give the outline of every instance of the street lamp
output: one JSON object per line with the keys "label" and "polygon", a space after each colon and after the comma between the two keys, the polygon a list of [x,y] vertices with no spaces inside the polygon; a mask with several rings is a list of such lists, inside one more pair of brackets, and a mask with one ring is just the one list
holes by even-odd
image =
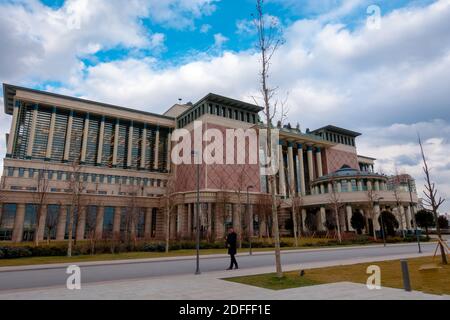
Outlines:
{"label": "street lamp", "polygon": [[[196,188],[197,192],[196,211],[196,270],[195,275],[200,275],[201,274],[200,269],[200,161],[197,161],[196,168]],[[198,157],[198,152],[196,151],[192,151],[192,155]]]}
{"label": "street lamp", "polygon": [[[253,219],[250,219],[249,224],[250,222],[249,229],[249,255],[252,255],[252,235],[251,233],[252,229]],[[248,217],[250,205],[249,202],[249,190],[254,188],[255,187],[251,185],[247,187],[247,199],[246,214]]]}
{"label": "street lamp", "polygon": [[[381,213],[380,211],[381,226],[382,224],[381,228],[382,234],[384,245],[385,248],[386,246],[386,238],[385,233],[384,222],[382,212]],[[383,198],[385,197],[379,197],[377,201],[379,206],[380,199],[381,200],[385,199]],[[379,210],[381,211],[381,209]]]}
{"label": "street lamp", "polygon": [[418,233],[417,222],[416,223],[415,213],[413,209],[413,199],[412,192],[411,179],[408,179],[408,186],[410,197],[410,212],[411,212],[413,217],[413,221],[415,229],[419,251],[419,253],[422,253],[421,245],[420,241],[420,237]]}

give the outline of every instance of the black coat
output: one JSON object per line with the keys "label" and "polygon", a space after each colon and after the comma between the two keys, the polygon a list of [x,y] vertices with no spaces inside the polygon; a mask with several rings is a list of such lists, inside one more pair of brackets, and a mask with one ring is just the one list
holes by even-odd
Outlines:
{"label": "black coat", "polygon": [[237,252],[237,234],[233,232],[227,235],[226,242],[228,249],[228,254],[231,255],[235,255]]}

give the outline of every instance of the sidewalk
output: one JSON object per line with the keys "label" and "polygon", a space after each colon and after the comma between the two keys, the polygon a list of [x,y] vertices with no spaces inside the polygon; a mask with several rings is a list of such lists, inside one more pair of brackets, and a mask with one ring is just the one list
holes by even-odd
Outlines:
{"label": "sidewalk", "polygon": [[[109,282],[82,285],[82,289],[77,291],[70,291],[64,287],[42,288],[30,290],[18,290],[6,293],[0,293],[0,300],[20,299],[29,300],[45,300],[49,299],[78,300],[110,299],[121,300],[241,300],[275,300],[279,299],[296,300],[310,299],[315,300],[334,300],[338,299],[351,300],[398,300],[402,299],[419,300],[425,299],[436,300],[450,300],[450,296],[441,296],[426,294],[419,292],[406,292],[400,289],[384,288],[380,290],[368,290],[364,284],[345,283],[347,282],[275,291],[221,280],[229,277],[233,277],[273,272],[273,266],[234,271],[225,271],[205,273],[197,276],[193,275],[174,276]],[[297,265],[288,265],[283,267],[284,271],[292,271],[304,269],[387,260],[396,260],[402,258],[413,258],[421,255],[415,254],[398,256],[380,257],[376,259],[370,258]]]}
{"label": "sidewalk", "polygon": [[[163,257],[159,258],[135,259],[115,260],[81,262],[72,262],[52,264],[21,266],[16,266],[0,267],[0,272],[24,271],[31,270],[41,270],[65,268],[71,265],[75,264],[80,267],[110,265],[133,264],[158,262],[179,261],[183,261],[196,259],[195,255],[187,256]],[[287,250],[283,250],[282,254],[309,252],[321,252],[354,249],[379,248],[384,248],[383,244],[377,245],[344,246],[340,247],[330,247],[306,249]],[[206,259],[229,258],[227,253],[221,254],[201,255],[200,259]],[[253,252],[253,256],[264,255],[273,255],[274,253],[273,248],[272,250]],[[390,244],[389,247],[408,246],[416,246],[416,244],[410,243],[400,243],[398,244]],[[244,253],[238,253],[237,257],[247,256],[250,254],[246,252]],[[429,245],[433,243],[425,243],[422,245]]]}

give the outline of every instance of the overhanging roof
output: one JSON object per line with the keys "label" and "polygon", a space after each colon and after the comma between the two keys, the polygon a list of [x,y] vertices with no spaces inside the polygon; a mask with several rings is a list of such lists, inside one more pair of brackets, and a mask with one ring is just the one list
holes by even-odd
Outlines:
{"label": "overhanging roof", "polygon": [[353,137],[357,137],[362,135],[361,133],[353,131],[343,128],[331,125],[329,125],[312,131],[312,133],[317,133],[321,131],[327,131],[345,135]]}
{"label": "overhanging roof", "polygon": [[79,98],[58,94],[27,88],[3,83],[4,109],[6,114],[12,114],[14,105],[14,98],[17,90],[50,96],[58,98],[63,99],[96,105],[115,109],[125,111],[137,113],[145,115],[174,120],[174,118],[154,113],[127,108],[115,105],[108,104],[90,100]]}

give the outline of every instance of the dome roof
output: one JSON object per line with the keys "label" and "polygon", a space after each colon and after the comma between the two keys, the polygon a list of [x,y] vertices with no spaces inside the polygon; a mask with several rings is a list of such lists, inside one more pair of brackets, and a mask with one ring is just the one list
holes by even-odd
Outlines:
{"label": "dome roof", "polygon": [[348,177],[369,178],[375,178],[386,179],[387,181],[387,177],[383,175],[377,173],[369,172],[364,172],[354,169],[347,165],[343,165],[341,168],[334,172],[330,174],[321,177],[315,180],[314,182],[321,182],[333,179],[338,179],[338,180],[347,178]]}

